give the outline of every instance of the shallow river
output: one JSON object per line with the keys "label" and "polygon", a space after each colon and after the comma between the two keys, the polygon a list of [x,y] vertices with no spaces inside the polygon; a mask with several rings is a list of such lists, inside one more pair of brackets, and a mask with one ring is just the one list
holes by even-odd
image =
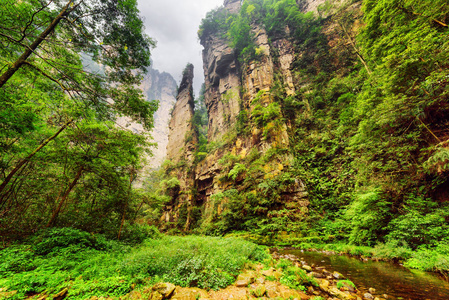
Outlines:
{"label": "shallow river", "polygon": [[443,280],[439,276],[433,274],[415,270],[410,270],[404,267],[390,263],[370,261],[363,262],[359,259],[342,255],[328,255],[317,252],[302,252],[298,250],[286,250],[279,252],[282,254],[292,254],[311,265],[319,266],[323,266],[329,271],[337,271],[343,274],[355,284],[357,288],[363,291],[367,291],[371,287],[376,289],[376,294],[386,294],[393,297],[388,299],[400,299],[423,300],[427,299],[438,300],[449,300],[449,283]]}

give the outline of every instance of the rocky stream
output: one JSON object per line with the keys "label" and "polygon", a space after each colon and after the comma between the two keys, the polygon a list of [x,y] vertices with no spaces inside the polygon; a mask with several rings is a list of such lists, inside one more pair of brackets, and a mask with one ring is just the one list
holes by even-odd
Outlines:
{"label": "rocky stream", "polygon": [[424,272],[410,270],[396,264],[375,261],[324,252],[307,252],[300,250],[284,250],[272,253],[275,260],[286,259],[292,261],[294,265],[306,271],[308,277],[313,278],[317,284],[316,286],[310,285],[303,291],[290,288],[281,283],[282,269],[276,268],[265,269],[262,265],[253,266],[239,275],[234,285],[217,291],[208,291],[197,288],[181,288],[169,283],[159,283],[142,291],[134,291],[121,299],[181,300],[214,299],[220,300],[233,299],[265,299],[330,300],[385,300],[389,299],[398,300],[438,300],[449,299],[449,283],[436,275]]}

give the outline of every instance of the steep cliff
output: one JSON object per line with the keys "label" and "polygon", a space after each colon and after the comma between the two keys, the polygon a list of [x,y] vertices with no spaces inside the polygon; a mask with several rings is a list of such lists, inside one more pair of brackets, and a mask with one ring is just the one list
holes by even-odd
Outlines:
{"label": "steep cliff", "polygon": [[160,73],[158,70],[150,69],[146,75],[141,85],[141,88],[144,92],[148,100],[159,100],[159,107],[157,111],[154,115],[154,128],[151,133],[154,142],[158,144],[153,149],[153,156],[149,158],[147,164],[151,167],[159,167],[166,157],[169,132],[168,124],[170,119],[170,111],[176,100],[177,84],[174,78],[169,74],[165,72]]}
{"label": "steep cliff", "polygon": [[169,131],[167,149],[167,158],[173,161],[175,164],[181,161],[191,164],[193,161],[193,154],[195,151],[195,145],[197,142],[197,136],[193,125],[194,105],[193,88],[192,90],[193,78],[193,65],[189,64],[184,71],[182,80],[178,90],[178,94],[176,98],[176,102],[172,111],[169,126]]}
{"label": "steep cliff", "polygon": [[[169,132],[167,148],[167,157],[172,163],[170,175],[177,178],[177,184],[171,189],[171,200],[165,208],[165,211],[161,219],[166,222],[171,222],[180,218],[180,209],[183,208],[189,210],[192,206],[191,202],[193,198],[191,190],[194,185],[193,163],[194,163],[196,147],[198,143],[198,136],[193,123],[194,111],[193,81],[194,73],[194,65],[188,64],[183,73],[183,77],[179,88],[169,125]],[[189,215],[187,215],[184,226],[187,230],[190,224]]]}
{"label": "steep cliff", "polygon": [[[220,35],[207,35],[200,41],[204,47],[203,53],[203,57],[205,80],[205,101],[208,112],[209,119],[208,126],[208,139],[211,141],[219,140],[235,124],[237,116],[240,110],[240,102],[241,72],[235,51],[229,44],[227,38]],[[237,13],[240,7],[240,1],[236,0],[226,0],[222,10],[228,14]]]}
{"label": "steep cliff", "polygon": [[[351,0],[343,1],[299,0],[255,1],[226,0],[223,7],[208,13],[199,30],[200,41],[204,47],[205,99],[209,120],[207,153],[195,154],[194,164],[189,168],[191,201],[177,214],[188,216],[189,227],[210,234],[221,234],[231,231],[248,231],[268,239],[276,235],[287,235],[298,240],[312,239],[327,242],[343,239],[354,244],[373,244],[379,241],[398,243],[403,239],[416,247],[426,241],[443,241],[445,236],[440,228],[446,228],[449,215],[444,212],[447,207],[448,165],[447,95],[448,75],[446,70],[448,46],[447,26],[449,14],[440,1],[442,10],[427,8],[421,0],[419,8],[428,12],[431,19],[416,12],[416,7],[394,0],[388,8],[384,2]],[[420,241],[402,233],[412,223],[420,223]],[[423,228],[430,224],[437,234]]]}
{"label": "steep cliff", "polygon": [[[167,148],[169,132],[168,124],[170,117],[170,111],[176,100],[177,84],[173,77],[169,74],[165,72],[160,73],[159,71],[150,67],[144,77],[140,86],[147,100],[159,100],[159,105],[158,109],[154,115],[154,127],[151,131],[152,142],[156,144],[152,149],[153,156],[146,157],[145,169],[143,173],[147,170],[159,167],[167,156]],[[118,124],[139,133],[144,129],[141,125],[130,121],[126,118],[119,118]]]}
{"label": "steep cliff", "polygon": [[[257,59],[246,61],[240,60],[237,52],[231,45],[227,36],[219,32],[201,36],[201,41],[204,48],[203,55],[205,79],[205,101],[208,113],[208,135],[210,150],[207,156],[196,164],[193,172],[194,180],[192,187],[195,191],[193,204],[202,210],[199,222],[205,224],[210,223],[213,216],[226,210],[229,197],[223,195],[236,189],[243,193],[254,195],[264,192],[257,186],[265,180],[282,181],[282,187],[276,190],[276,197],[271,193],[266,193],[265,198],[275,197],[280,198],[263,208],[265,217],[268,209],[275,206],[279,208],[288,204],[300,215],[306,212],[308,203],[304,185],[299,178],[291,177],[289,172],[293,159],[289,147],[288,123],[282,116],[281,107],[275,100],[273,89],[276,82],[280,80],[285,83],[285,93],[292,96],[295,92],[291,68],[294,58],[294,48],[289,39],[288,29],[273,39],[259,23],[253,23],[250,29],[258,55]],[[192,114],[189,108],[180,109],[173,112],[170,138],[182,144],[186,129],[185,125],[174,125],[177,119],[190,119]],[[238,14],[242,2],[238,0],[227,0],[218,12],[225,16]],[[169,144],[169,153],[181,147]],[[176,156],[170,154],[168,158],[177,162]],[[250,167],[254,165],[258,166],[253,171]],[[221,197],[220,201],[212,199]]]}

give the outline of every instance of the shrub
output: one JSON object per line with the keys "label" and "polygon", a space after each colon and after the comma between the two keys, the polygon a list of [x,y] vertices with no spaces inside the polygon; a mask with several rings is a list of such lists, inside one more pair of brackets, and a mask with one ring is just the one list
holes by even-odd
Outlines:
{"label": "shrub", "polygon": [[[34,251],[32,244],[16,245],[0,251],[0,282],[2,286],[18,292],[12,299],[23,299],[30,295],[45,293],[50,296],[69,286],[68,298],[73,299],[84,299],[94,297],[120,297],[130,292],[133,285],[151,284],[158,281],[167,281],[184,286],[196,286],[207,289],[216,289],[225,287],[232,283],[246,264],[255,261],[262,261],[270,256],[265,248],[244,240],[233,238],[218,238],[191,236],[181,237],[164,236],[158,239],[148,239],[138,246],[131,247],[119,242],[104,240],[105,246],[95,248],[92,241],[86,242],[88,234],[77,230],[62,229],[64,230],[50,230],[33,237],[32,241],[40,240],[39,253],[48,253],[44,256]],[[70,231],[75,235],[71,241],[67,236]],[[49,235],[50,232],[60,232],[54,236]],[[81,244],[75,244],[77,239]]]}
{"label": "shrub", "polygon": [[69,247],[73,245],[76,245],[83,248],[104,249],[106,245],[103,240],[97,239],[92,235],[86,232],[77,229],[71,228],[53,228],[41,231],[38,235],[30,240],[35,244],[33,248],[34,252],[39,255],[44,255],[60,249]]}

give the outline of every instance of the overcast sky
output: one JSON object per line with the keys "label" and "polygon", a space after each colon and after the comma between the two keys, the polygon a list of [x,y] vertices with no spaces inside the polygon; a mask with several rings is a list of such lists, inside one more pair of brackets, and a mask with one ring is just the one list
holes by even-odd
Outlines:
{"label": "overcast sky", "polygon": [[138,0],[140,11],[145,20],[145,25],[147,34],[157,41],[157,46],[152,52],[153,68],[158,70],[167,72],[171,74],[179,84],[181,79],[181,75],[184,68],[188,62],[192,63],[195,67],[194,89],[197,96],[204,77],[202,63],[202,58],[201,54],[202,48],[198,41],[197,32],[201,21],[205,16],[207,12],[223,4],[223,0]]}

